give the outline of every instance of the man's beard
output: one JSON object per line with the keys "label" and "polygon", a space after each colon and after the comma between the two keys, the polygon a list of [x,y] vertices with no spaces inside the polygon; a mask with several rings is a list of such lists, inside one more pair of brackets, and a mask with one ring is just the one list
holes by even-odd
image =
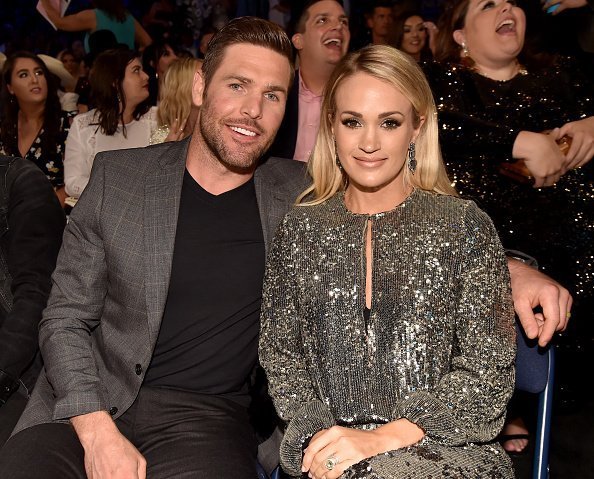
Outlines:
{"label": "man's beard", "polygon": [[[201,111],[199,117],[199,128],[206,145],[216,159],[217,159],[230,170],[241,172],[252,171],[272,143],[274,135],[270,136],[265,143],[243,146],[237,145],[237,149],[233,150],[225,143],[222,133],[222,129],[227,127],[222,120],[216,122],[212,121],[213,115],[210,114],[211,102],[206,98],[201,107]],[[243,126],[257,132],[263,139],[266,135],[266,131],[254,120],[242,118],[240,119],[231,120],[232,125]]]}

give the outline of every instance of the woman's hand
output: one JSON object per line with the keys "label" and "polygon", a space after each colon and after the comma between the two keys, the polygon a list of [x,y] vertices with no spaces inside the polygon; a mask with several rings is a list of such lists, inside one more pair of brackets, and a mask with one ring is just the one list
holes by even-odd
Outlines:
{"label": "woman's hand", "polygon": [[425,28],[428,35],[428,44],[430,49],[433,54],[435,54],[436,45],[436,41],[437,35],[439,31],[435,23],[430,21],[424,21],[423,24]]}
{"label": "woman's hand", "polygon": [[526,131],[521,131],[517,136],[513,146],[512,155],[515,158],[524,160],[526,166],[535,179],[534,186],[536,188],[546,187],[554,185],[567,170],[567,159],[562,153],[556,141],[557,139],[562,137],[558,128],[554,128],[549,134]]}
{"label": "woman's hand", "polygon": [[[425,436],[423,430],[413,423],[405,419],[400,419],[370,431],[335,426],[321,431],[314,435],[305,451],[302,466],[302,471],[307,472],[309,477],[316,479],[334,479],[339,477],[346,469],[364,459],[369,458],[384,452],[401,448],[417,443]],[[334,459],[334,465],[330,470],[327,466],[328,461]]]}
{"label": "woman's hand", "polygon": [[164,142],[177,141],[182,140],[185,136],[185,128],[187,119],[180,121],[176,118],[170,127],[169,132],[166,138],[165,138]]}
{"label": "woman's hand", "polygon": [[580,167],[590,161],[594,156],[594,117],[588,117],[581,120],[566,123],[559,130],[559,137],[567,136],[572,139],[571,146],[566,155],[567,161],[566,165],[568,170]]}

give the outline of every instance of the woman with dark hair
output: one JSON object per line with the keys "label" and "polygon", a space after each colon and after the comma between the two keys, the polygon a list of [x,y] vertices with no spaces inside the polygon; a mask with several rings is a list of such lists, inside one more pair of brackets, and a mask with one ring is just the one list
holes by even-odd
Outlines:
{"label": "woman with dark hair", "polygon": [[135,49],[135,42],[141,49],[149,45],[152,41],[149,35],[140,24],[126,9],[122,0],[92,0],[96,9],[87,9],[71,15],[62,16],[49,0],[41,0],[42,5],[51,21],[58,29],[66,31],[88,31],[85,40],[85,50],[89,53],[88,34],[98,30],[111,30],[115,35],[118,41],[131,49]]}
{"label": "woman with dark hair", "polygon": [[168,67],[177,57],[176,49],[166,40],[158,40],[143,50],[142,57],[143,70],[149,75],[149,87],[150,101],[151,105],[156,105],[159,98],[159,88],[165,73]]}
{"label": "woman with dark hair", "polygon": [[64,161],[66,190],[69,196],[78,197],[87,185],[95,154],[101,151],[147,146],[156,127],[156,108],[151,108],[148,99],[148,77],[144,71],[136,53],[126,49],[113,49],[100,54],[94,61],[90,79],[92,99],[95,108],[74,118],[67,140],[65,157]]}
{"label": "woman with dark hair", "polygon": [[69,127],[69,123],[66,113],[62,111],[58,94],[58,79],[52,75],[43,61],[33,53],[22,51],[14,54],[6,60],[2,70],[2,86],[0,96],[2,111],[0,126],[0,154],[21,157],[35,163],[49,179],[62,203],[65,197],[63,164],[64,146]]}
{"label": "woman with dark hair", "polygon": [[437,33],[437,26],[432,22],[424,21],[423,17],[417,12],[413,10],[408,10],[400,13],[396,18],[394,24],[395,44],[398,49],[412,56],[418,62],[431,59],[433,55],[432,50],[434,39]]}
{"label": "woman with dark hair", "polygon": [[[493,220],[506,247],[519,250],[536,258],[543,270],[567,287],[574,296],[573,317],[568,334],[587,344],[594,335],[589,319],[594,305],[594,284],[591,265],[594,254],[594,220],[592,205],[594,194],[594,166],[591,161],[594,153],[594,83],[573,58],[563,57],[534,59],[524,55],[525,14],[515,3],[502,0],[454,0],[448,4],[440,23],[435,57],[439,64],[427,65],[426,71],[439,109],[440,135],[445,160],[458,191],[477,199]],[[529,442],[524,438],[508,441],[504,446],[510,451],[520,451]],[[571,391],[572,385],[565,383],[563,390]],[[505,431],[510,434],[521,433],[519,429]]]}

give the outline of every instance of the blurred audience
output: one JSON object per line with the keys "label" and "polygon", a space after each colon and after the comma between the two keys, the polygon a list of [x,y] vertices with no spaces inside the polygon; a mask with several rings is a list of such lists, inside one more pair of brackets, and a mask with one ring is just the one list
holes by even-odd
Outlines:
{"label": "blurred audience", "polygon": [[42,5],[51,21],[58,29],[68,31],[86,31],[85,44],[85,50],[89,53],[88,35],[97,30],[109,30],[113,32],[118,42],[127,45],[129,49],[134,49],[136,44],[141,49],[149,45],[152,41],[150,37],[139,22],[127,11],[122,0],[94,0],[95,9],[87,9],[71,15],[61,16],[59,11],[55,7],[51,0],[41,0]]}
{"label": "blurred audience", "polygon": [[76,198],[80,196],[88,182],[94,158],[97,153],[102,151],[147,146],[156,128],[156,108],[151,108],[149,103],[148,76],[143,70],[140,60],[135,52],[125,49],[114,49],[102,53],[94,61],[90,82],[93,101],[95,108],[74,118],[67,140],[64,163],[66,188],[67,194]]}
{"label": "blurred audience", "polygon": [[2,110],[0,125],[0,154],[21,157],[35,163],[49,179],[62,205],[65,199],[63,162],[65,141],[70,125],[66,113],[62,111],[58,91],[58,80],[49,70],[44,62],[37,55],[23,51],[14,54],[6,60],[2,68],[2,85],[0,95]]}
{"label": "blurred audience", "polygon": [[288,98],[284,118],[273,144],[268,152],[269,156],[291,158],[301,161],[307,161],[313,149],[320,122],[320,115],[323,92],[328,79],[338,63],[346,54],[349,46],[350,38],[348,18],[340,2],[333,0],[310,0],[304,3],[303,10],[295,16],[294,33],[291,38],[293,45],[297,51],[298,70]]}
{"label": "blurred audience", "polygon": [[377,0],[371,3],[371,7],[366,15],[366,22],[367,26],[370,30],[371,40],[371,44],[389,44],[393,43],[394,31],[393,32],[394,20],[392,9],[392,2],[385,0]]}
{"label": "blurred audience", "polygon": [[156,105],[159,98],[159,90],[164,74],[168,67],[177,57],[176,48],[174,48],[168,40],[158,40],[150,45],[143,51],[142,58],[143,69],[149,77],[149,96],[151,105]]}
{"label": "blurred audience", "polygon": [[[594,306],[594,283],[591,271],[594,242],[592,199],[594,195],[594,172],[591,160],[594,155],[594,83],[573,59],[568,57],[532,58],[523,54],[526,23],[523,10],[512,3],[496,0],[487,4],[480,0],[455,0],[450,2],[440,22],[436,54],[440,64],[427,64],[426,69],[438,107],[441,142],[445,160],[456,187],[461,193],[477,199],[492,218],[506,247],[519,250],[536,258],[544,271],[566,286],[574,296],[573,318],[567,334],[583,344],[594,335],[589,317]],[[528,442],[516,438],[503,444],[508,451],[520,451]],[[563,380],[571,390],[571,367],[565,372]],[[517,428],[505,433],[518,435]]]}
{"label": "blurred audience", "polygon": [[202,60],[188,57],[174,60],[165,73],[160,91],[160,100],[157,113],[158,128],[150,139],[150,144],[155,144],[167,141],[177,141],[189,136],[193,130],[198,115],[199,107],[193,106],[192,95],[192,89],[196,72],[201,68]]}
{"label": "blurred audience", "polygon": [[424,21],[422,16],[416,11],[412,10],[407,10],[400,13],[396,19],[394,27],[395,39],[395,45],[397,48],[413,57],[418,62],[432,59],[435,40],[437,33],[437,26],[432,22]]}

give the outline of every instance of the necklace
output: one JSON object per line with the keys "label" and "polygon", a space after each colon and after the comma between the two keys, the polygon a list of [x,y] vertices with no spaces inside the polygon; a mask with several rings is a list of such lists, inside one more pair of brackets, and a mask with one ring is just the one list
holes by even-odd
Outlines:
{"label": "necklace", "polygon": [[528,71],[516,58],[514,71],[509,78],[501,79],[495,79],[489,76],[480,70],[475,63],[469,68],[475,72],[484,77],[488,78],[492,80],[504,82],[512,79],[518,75],[525,76],[528,74]]}

